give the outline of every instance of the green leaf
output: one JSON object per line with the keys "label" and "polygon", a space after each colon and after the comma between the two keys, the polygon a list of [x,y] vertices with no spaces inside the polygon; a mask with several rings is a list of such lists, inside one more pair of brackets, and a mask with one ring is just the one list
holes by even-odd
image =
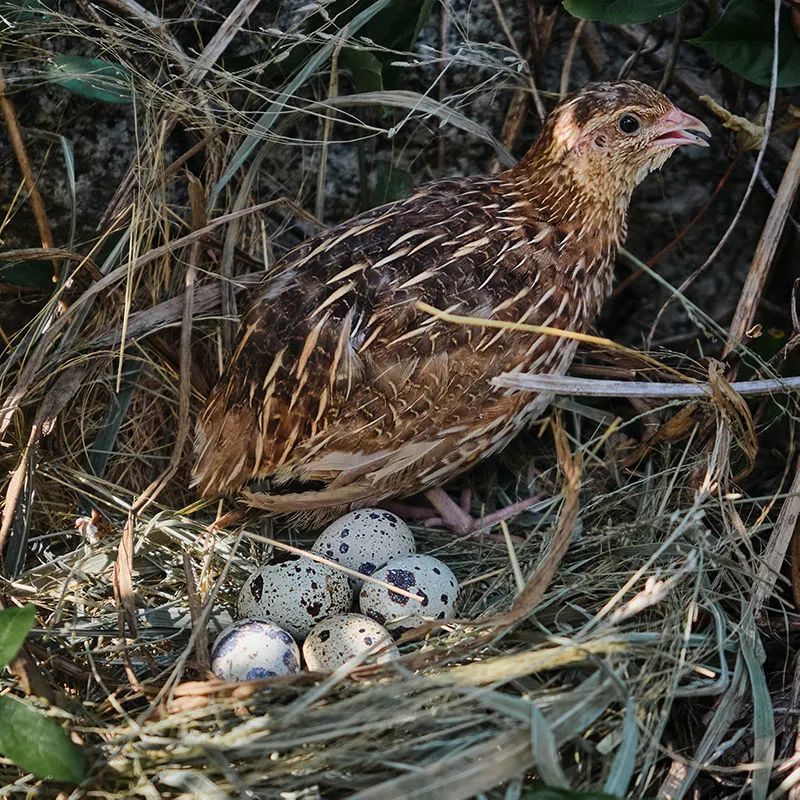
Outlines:
{"label": "green leaf", "polygon": [[358,92],[383,91],[382,64],[371,51],[348,48],[342,51],[339,59],[340,63],[350,74]]}
{"label": "green leaf", "polygon": [[[348,65],[358,91],[373,91],[382,89],[386,86],[393,88],[401,87],[402,70],[392,67],[390,62],[398,56],[393,51],[403,52],[412,50],[420,32],[430,17],[434,0],[390,0],[386,7],[365,24],[358,35],[361,40],[377,45],[375,50],[349,49],[349,52],[363,54],[360,68],[354,70]],[[327,16],[340,31],[360,12],[369,7],[369,0],[335,0],[325,6]],[[330,24],[321,14],[311,15],[307,28],[311,30],[330,29]],[[348,60],[346,49],[342,54],[343,64]],[[368,62],[363,56],[371,56]]]}
{"label": "green leaf", "polygon": [[412,193],[414,185],[412,176],[406,171],[392,167],[384,162],[377,166],[375,187],[372,194],[371,205],[373,207],[403,199]]}
{"label": "green leaf", "polygon": [[621,800],[618,796],[595,792],[584,792],[567,790],[550,787],[545,787],[527,792],[523,795],[524,800]]}
{"label": "green leaf", "polygon": [[0,610],[0,669],[8,665],[16,656],[23,644],[35,621],[35,606],[30,603],[22,607],[12,607]]}
{"label": "green leaf", "polygon": [[[770,85],[773,55],[773,17],[769,7],[758,0],[731,0],[716,25],[700,37],[688,40],[692,44],[705,50],[724,66],[755,84],[766,86]],[[800,42],[792,27],[788,13],[783,12],[780,22],[777,82],[777,87],[791,87],[800,85]]]}
{"label": "green leaf", "polygon": [[652,21],[663,15],[674,13],[684,5],[687,0],[564,0],[564,8],[572,15],[583,19],[614,24],[641,23]]}
{"label": "green leaf", "polygon": [[51,61],[50,80],[77,95],[93,101],[121,104],[131,104],[133,100],[131,88],[132,83],[130,73],[120,65],[103,60],[79,56],[63,55],[54,55]]}
{"label": "green leaf", "polygon": [[49,9],[39,0],[16,0],[16,2],[10,2],[11,10],[3,9],[3,15],[12,25],[11,29],[18,33],[25,33],[33,31],[33,26],[29,23],[40,24],[50,19]]}
{"label": "green leaf", "polygon": [[0,284],[8,284],[33,289],[52,290],[54,286],[53,279],[53,266],[51,261],[25,260],[4,263],[0,260]]}
{"label": "green leaf", "polygon": [[363,31],[363,35],[377,44],[387,48],[402,51],[412,48],[420,32],[430,15],[434,0],[394,0],[386,10],[375,18]]}
{"label": "green leaf", "polygon": [[[412,47],[430,15],[434,0],[391,0],[388,5],[363,26],[359,34],[375,43],[379,47],[393,50],[404,51]],[[371,0],[335,0],[325,5],[325,16],[332,20],[338,29],[342,29],[357,15],[370,6]],[[309,29],[318,30],[330,25],[322,15],[313,15],[309,20]]]}
{"label": "green leaf", "polygon": [[41,778],[72,784],[80,783],[86,775],[82,751],[72,742],[64,728],[51,719],[21,700],[6,695],[0,697],[0,751],[19,767]]}

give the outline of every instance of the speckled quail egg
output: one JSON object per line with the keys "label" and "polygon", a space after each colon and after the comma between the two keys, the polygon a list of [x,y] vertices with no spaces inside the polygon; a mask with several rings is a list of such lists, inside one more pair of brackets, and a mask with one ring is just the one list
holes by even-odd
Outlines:
{"label": "speckled quail egg", "polygon": [[300,652],[298,646],[289,634],[275,623],[263,620],[244,619],[236,622],[221,631],[214,642],[211,653],[211,668],[215,675],[224,680],[257,680],[300,672]]}
{"label": "speckled quail egg", "polygon": [[371,582],[365,582],[360,592],[359,601],[361,611],[392,630],[408,630],[429,620],[452,617],[459,589],[457,578],[447,565],[432,556],[418,554],[392,560],[374,573],[373,577],[423,597],[421,602]]}
{"label": "speckled quail egg", "polygon": [[[336,520],[323,530],[312,547],[312,551],[368,576],[391,559],[416,553],[415,540],[408,526],[396,515],[386,510],[375,508],[367,508],[351,512]],[[359,588],[363,582],[352,578],[355,588]]]}
{"label": "speckled quail egg", "polygon": [[276,552],[272,559],[254,572],[243,585],[238,600],[238,612],[241,617],[269,619],[284,628],[295,637],[301,639],[307,635],[315,623],[327,617],[347,611],[351,608],[353,591],[345,574],[309,558],[291,554]]}
{"label": "speckled quail egg", "polygon": [[303,644],[303,654],[307,669],[314,671],[332,671],[356,656],[373,648],[376,654],[368,657],[365,663],[384,663],[397,657],[399,653],[387,630],[374,620],[361,614],[349,613],[328,618],[314,626]]}

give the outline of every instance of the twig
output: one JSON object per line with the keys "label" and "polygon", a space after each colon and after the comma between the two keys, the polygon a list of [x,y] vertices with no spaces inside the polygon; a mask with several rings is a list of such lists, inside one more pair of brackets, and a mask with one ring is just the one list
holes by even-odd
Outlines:
{"label": "twig", "polygon": [[685,21],[685,6],[679,9],[675,17],[675,27],[672,48],[661,79],[658,86],[659,91],[664,91],[670,83],[676,65],[682,37]]}
{"label": "twig", "polygon": [[419,602],[423,602],[423,597],[395,585],[346,567],[317,553],[293,546],[281,541],[268,537],[245,531],[243,535],[247,538],[308,559],[328,566],[358,580],[373,583],[381,587]]}
{"label": "twig", "polygon": [[44,205],[36,180],[17,118],[15,108],[7,93],[7,87],[2,69],[0,67],[0,110],[3,115],[10,141],[27,189],[30,204],[43,247],[50,249],[54,247],[54,242]]}
{"label": "twig", "polygon": [[[527,64],[527,61],[523,56],[509,25],[508,21],[503,11],[500,0],[491,0],[499,23],[512,49],[522,63]],[[540,121],[544,121],[546,113],[543,103],[539,95],[538,89],[532,73],[529,68],[527,74],[529,87]]]}
{"label": "twig", "polygon": [[[712,387],[708,382],[692,383],[658,383],[639,381],[620,381],[547,374],[505,373],[492,380],[495,385],[513,389],[589,397],[631,397],[665,399],[688,399],[712,394]],[[800,376],[793,377],[734,382],[730,384],[731,389],[743,396],[757,396],[800,389]]]}
{"label": "twig", "polygon": [[576,25],[567,48],[561,73],[559,91],[560,98],[563,99],[568,91],[569,81],[572,65],[577,44],[587,20],[580,19]]}
{"label": "twig", "polygon": [[[315,217],[320,223],[324,223],[325,195],[328,161],[329,144],[337,110],[333,109],[324,117],[322,139],[320,151],[315,202]],[[348,37],[348,30],[346,24],[339,36],[340,41],[332,54],[328,94],[328,100],[334,99],[339,93],[339,72],[338,63],[341,49]]]}
{"label": "twig", "polygon": [[796,142],[789,164],[786,168],[761,236],[731,324],[728,339],[722,354],[726,357],[745,336],[752,323],[775,254],[794,198],[800,184],[800,136]]}

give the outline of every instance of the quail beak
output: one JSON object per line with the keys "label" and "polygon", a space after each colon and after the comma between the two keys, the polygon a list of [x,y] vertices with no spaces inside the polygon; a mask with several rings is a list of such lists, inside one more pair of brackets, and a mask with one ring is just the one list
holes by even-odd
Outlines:
{"label": "quail beak", "polygon": [[655,133],[652,143],[661,147],[677,147],[683,145],[696,145],[708,148],[709,143],[692,131],[696,131],[710,137],[711,133],[707,126],[699,119],[682,111],[677,108],[673,108],[654,125]]}

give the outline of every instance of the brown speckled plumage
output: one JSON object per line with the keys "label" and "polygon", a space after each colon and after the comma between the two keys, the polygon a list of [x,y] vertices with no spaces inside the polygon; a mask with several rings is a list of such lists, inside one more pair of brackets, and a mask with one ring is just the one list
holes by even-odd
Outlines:
{"label": "brown speckled plumage", "polygon": [[[507,371],[564,373],[572,360],[576,343],[570,339],[447,323],[417,308],[417,300],[460,315],[584,331],[610,291],[614,256],[626,232],[625,216],[632,188],[650,171],[661,166],[678,144],[702,141],[686,131],[705,126],[676,109],[665,96],[637,82],[593,85],[559,105],[549,117],[536,143],[516,167],[497,176],[444,180],[424,186],[406,200],[374,209],[307,241],[288,254],[254,294],[241,323],[237,346],[198,423],[197,485],[205,496],[236,493],[254,479],[271,477],[272,492],[244,492],[248,505],[311,520],[330,518],[349,509],[437,487],[499,449],[544,410],[550,398],[493,388],[491,378]],[[281,494],[280,485],[289,481],[315,481],[310,490]],[[640,123],[636,133],[622,132],[621,114],[633,115]]]}

